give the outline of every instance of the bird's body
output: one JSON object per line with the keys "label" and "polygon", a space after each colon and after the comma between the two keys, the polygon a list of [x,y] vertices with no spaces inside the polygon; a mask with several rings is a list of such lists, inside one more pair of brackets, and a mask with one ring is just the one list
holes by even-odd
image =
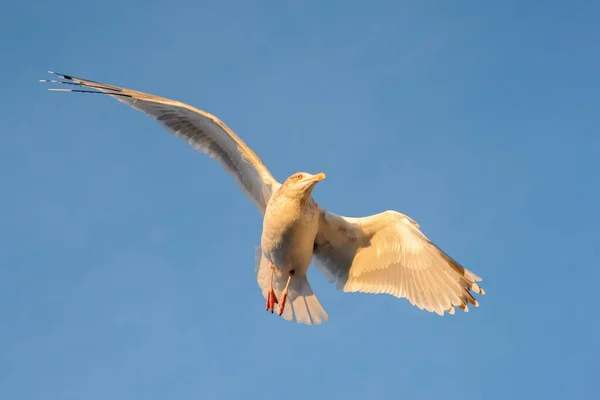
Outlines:
{"label": "bird's body", "polygon": [[476,283],[482,279],[463,267],[439,248],[424,235],[415,221],[401,213],[390,211],[359,218],[343,217],[322,209],[311,196],[315,184],[325,178],[324,174],[295,173],[281,185],[271,174],[260,158],[228,127],[214,115],[181,102],[111,85],[62,74],[55,74],[65,80],[53,80],[48,82],[77,86],[84,89],[50,89],[54,90],[102,94],[110,96],[156,119],[170,132],[187,140],[190,145],[220,162],[226,171],[234,177],[240,187],[263,215],[263,229],[259,248],[256,253],[255,270],[258,284],[266,301],[266,308],[272,312],[276,309],[285,319],[307,324],[318,324],[327,320],[328,316],[310,287],[306,274],[311,262],[338,288],[346,292],[385,293],[406,299],[419,308],[442,315],[446,313],[454,314],[455,307],[468,312],[468,305],[479,306],[472,293],[484,294],[484,290]]}
{"label": "bird's body", "polygon": [[[289,289],[293,277],[290,296],[291,306],[297,315],[299,305],[295,301],[303,289],[310,289],[306,274],[312,260],[315,240],[319,230],[319,208],[311,195],[314,185],[326,176],[323,174],[313,175],[306,173],[297,173],[288,178],[271,197],[267,205],[263,221],[263,229],[261,239],[261,255],[270,266],[269,275],[269,290],[267,294],[267,309],[273,311],[280,298],[275,292],[282,293],[283,297],[279,307],[280,316],[284,311]],[[298,287],[298,282],[307,287]],[[321,309],[325,319],[327,314]]]}
{"label": "bird's body", "polygon": [[307,173],[297,173],[288,179],[271,197],[267,205],[263,221],[263,227],[261,239],[261,249],[266,258],[275,265],[278,271],[285,273],[292,271],[298,276],[305,276],[312,259],[315,240],[319,226],[319,208],[311,195],[315,183],[325,178],[323,173],[315,176]]}
{"label": "bird's body", "polygon": [[308,202],[288,197],[280,188],[273,196],[267,206],[265,216],[263,220],[263,228],[261,238],[261,249],[266,258],[275,265],[278,271],[285,273],[292,271],[298,276],[305,276],[312,259],[314,243],[318,231],[319,221],[319,213],[318,206],[311,197]]}

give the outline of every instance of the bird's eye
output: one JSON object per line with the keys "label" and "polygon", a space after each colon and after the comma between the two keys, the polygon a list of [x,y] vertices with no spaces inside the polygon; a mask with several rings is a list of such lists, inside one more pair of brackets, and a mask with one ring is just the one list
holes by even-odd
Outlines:
{"label": "bird's eye", "polygon": [[299,173],[298,175],[297,173],[295,177],[293,177],[297,180],[300,180],[303,176],[303,175]]}

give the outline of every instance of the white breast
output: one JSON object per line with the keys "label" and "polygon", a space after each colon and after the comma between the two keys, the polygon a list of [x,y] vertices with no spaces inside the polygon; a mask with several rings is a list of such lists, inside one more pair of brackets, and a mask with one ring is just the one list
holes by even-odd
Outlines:
{"label": "white breast", "polygon": [[265,257],[275,265],[281,272],[288,272],[292,270],[300,276],[304,276],[310,264],[312,258],[314,242],[318,229],[318,208],[312,200],[303,204],[293,201],[273,199],[268,205],[266,210],[261,241],[261,247]]}

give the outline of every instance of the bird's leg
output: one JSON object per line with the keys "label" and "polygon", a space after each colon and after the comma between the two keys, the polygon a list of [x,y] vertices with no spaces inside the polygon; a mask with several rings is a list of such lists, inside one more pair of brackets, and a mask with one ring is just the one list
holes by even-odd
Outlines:
{"label": "bird's leg", "polygon": [[279,307],[279,315],[281,316],[284,310],[287,298],[288,293],[288,289],[290,284],[291,279],[294,274],[294,270],[291,270],[285,287],[282,294],[282,299],[281,303]]}
{"label": "bird's leg", "polygon": [[274,311],[274,307],[277,302],[278,304],[278,300],[275,294],[273,287],[273,280],[275,269],[275,265],[272,263],[270,263],[270,270],[271,268],[270,277],[270,284],[266,302],[266,310],[271,312],[272,314]]}

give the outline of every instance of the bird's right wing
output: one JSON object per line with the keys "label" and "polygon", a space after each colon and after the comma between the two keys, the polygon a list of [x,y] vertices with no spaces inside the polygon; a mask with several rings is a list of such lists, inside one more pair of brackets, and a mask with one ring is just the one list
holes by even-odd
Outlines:
{"label": "bird's right wing", "polygon": [[464,268],[434,244],[420,231],[417,223],[401,213],[390,211],[362,218],[342,217],[321,209],[319,224],[319,228],[314,247],[315,264],[338,288],[346,292],[387,293],[396,297],[407,298],[414,306],[443,315],[444,311],[453,314],[455,306],[468,312],[467,303],[478,307],[478,303],[470,292],[484,294],[484,290],[476,284],[481,278]]}
{"label": "bird's right wing", "polygon": [[82,87],[85,89],[51,89],[49,90],[106,94],[152,117],[158,121],[169,131],[177,136],[185,139],[194,148],[219,161],[228,173],[234,176],[240,186],[257,207],[262,214],[264,214],[268,200],[280,185],[271,174],[260,158],[226,125],[214,115],[181,102],[111,85],[66,75],[54,73],[65,80],[42,80],[42,82],[50,82]]}

